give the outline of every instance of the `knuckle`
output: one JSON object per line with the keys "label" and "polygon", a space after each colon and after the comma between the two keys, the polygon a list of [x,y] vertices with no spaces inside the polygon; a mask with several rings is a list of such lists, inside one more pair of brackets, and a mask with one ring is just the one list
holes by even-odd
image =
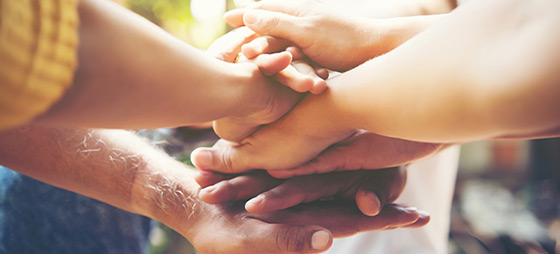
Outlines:
{"label": "knuckle", "polygon": [[228,172],[233,172],[234,169],[233,164],[232,154],[233,154],[231,147],[230,149],[227,149],[223,154],[222,152],[220,160],[222,164],[222,167]]}
{"label": "knuckle", "polygon": [[276,28],[280,23],[280,17],[276,16],[272,16],[265,20],[262,24],[262,28],[265,30],[270,30]]}
{"label": "knuckle", "polygon": [[278,232],[276,241],[278,249],[282,251],[299,253],[304,251],[305,247],[305,234],[304,230],[300,227],[296,226],[290,226],[283,232]]}

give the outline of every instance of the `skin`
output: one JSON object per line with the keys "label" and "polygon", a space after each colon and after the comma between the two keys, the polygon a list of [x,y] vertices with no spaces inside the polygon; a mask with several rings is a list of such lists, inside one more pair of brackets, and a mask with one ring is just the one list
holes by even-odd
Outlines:
{"label": "skin", "polygon": [[[270,48],[271,55],[267,54],[261,55],[248,59],[241,54],[241,46],[254,40],[257,36],[254,32],[245,27],[234,30],[217,39],[208,49],[207,54],[225,62],[232,63],[236,60],[241,63],[248,62],[253,62],[260,66],[262,71],[278,80],[282,81],[285,85],[299,92],[309,92],[317,95],[326,89],[326,82],[316,72],[314,68],[305,61],[299,60],[294,61],[286,68],[279,64],[277,59],[278,51],[282,51],[286,48],[281,45],[275,45],[274,48]],[[268,118],[264,118],[260,115],[252,121],[246,117],[227,117],[219,119],[213,122],[214,131],[223,139],[233,141],[238,141],[252,133],[259,126],[254,123],[265,124],[273,121],[280,116],[275,112],[274,101],[268,107],[270,115]],[[291,53],[283,52],[287,54],[291,56]]]}
{"label": "skin", "polygon": [[[0,164],[39,180],[107,203],[124,210],[153,218],[171,227],[188,239],[202,253],[316,253],[326,250],[332,243],[332,238],[351,235],[362,231],[387,229],[414,224],[418,226],[427,223],[427,218],[414,210],[394,205],[387,206],[375,217],[362,216],[356,206],[343,206],[335,200],[324,204],[309,204],[291,209],[260,215],[250,214],[243,209],[243,205],[232,203],[221,205],[210,205],[199,200],[197,196],[200,187],[194,180],[195,172],[187,166],[176,161],[135,135],[121,130],[97,130],[53,128],[29,126],[0,133]],[[319,231],[317,238],[312,236]]]}
{"label": "skin", "polygon": [[[560,61],[555,45],[560,41],[559,18],[550,8],[559,4],[554,1],[527,2],[498,0],[491,3],[474,1],[458,8],[443,19],[389,53],[371,60],[353,69],[327,81],[329,88],[324,94],[308,96],[286,116],[273,124],[261,128],[251,136],[239,143],[214,149],[200,149],[193,154],[193,162],[202,168],[231,173],[254,168],[277,170],[296,167],[312,159],[328,147],[354,134],[356,129],[364,129],[380,135],[414,141],[434,143],[460,143],[483,139],[506,137],[535,138],[545,136],[557,136],[560,125],[558,110],[560,103],[558,99],[560,76],[557,71]],[[268,161],[252,160],[272,153],[276,154],[275,158]],[[529,55],[527,48],[532,49]]]}
{"label": "skin", "polygon": [[[288,59],[286,54],[275,56],[273,60],[260,57],[254,59],[256,64],[231,65],[209,59],[167,35],[142,19],[108,2],[82,0],[79,5],[81,23],[80,66],[76,74],[75,84],[49,112],[35,120],[36,125],[0,132],[0,163],[26,175],[53,185],[91,197],[125,210],[159,220],[177,231],[190,240],[201,253],[316,253],[326,250],[332,242],[332,238],[347,236],[363,231],[389,229],[405,226],[422,226],[430,219],[411,208],[388,205],[374,217],[362,216],[356,207],[344,207],[337,201],[307,204],[290,209],[259,215],[248,214],[236,202],[225,205],[209,205],[196,198],[199,187],[194,181],[194,172],[130,133],[117,130],[99,130],[52,128],[44,125],[123,127],[131,128],[180,125],[225,117],[244,117],[260,124],[272,114],[280,115],[297,101],[298,96],[282,86],[270,86],[270,80],[264,78],[260,71],[268,74],[275,73],[288,81],[278,65]],[[205,100],[217,100],[221,103],[204,104],[196,95],[202,88],[176,85],[189,78],[209,83],[204,92]],[[149,54],[133,58],[147,46],[160,57],[169,61],[159,66],[154,66],[155,56]],[[247,93],[259,96],[253,97],[237,96],[236,92],[245,92],[245,84],[253,85]],[[178,96],[183,103],[191,98],[198,108],[190,104],[174,104]],[[167,89],[153,89],[152,83],[172,86]],[[222,83],[244,84],[233,89]],[[245,103],[246,107],[237,107],[241,113],[229,106]],[[228,98],[223,97],[223,91],[232,92]],[[267,97],[266,94],[274,94],[274,98]],[[203,59],[194,63],[191,59]],[[149,67],[152,73],[144,71]],[[185,112],[178,109],[191,109]]]}
{"label": "skin", "polygon": [[[340,12],[316,1],[309,1],[291,0],[287,1],[277,0],[271,0],[257,3],[246,8],[233,10],[225,14],[224,18],[227,23],[235,27],[244,25],[261,35],[270,35],[284,40],[295,44],[310,58],[321,66],[338,71],[346,71],[363,63],[372,58],[388,52],[439,20],[446,15],[436,15],[387,19],[371,19]],[[261,37],[243,46],[243,53],[250,58],[265,53],[270,44],[279,44],[276,39],[269,37]]]}
{"label": "skin", "polygon": [[288,208],[297,205],[335,196],[350,202],[356,200],[356,204],[362,213],[369,216],[375,216],[380,212],[384,205],[391,203],[399,196],[403,189],[406,181],[406,171],[404,167],[372,171],[364,170],[348,172],[301,176],[283,180],[277,179],[263,172],[253,172],[249,174],[237,176],[215,174],[210,172],[203,172],[197,176],[196,181],[201,185],[202,189],[199,193],[199,198],[205,202],[216,204],[234,200],[244,200],[249,199],[245,206],[248,212],[260,214]]}
{"label": "skin", "polygon": [[234,64],[217,60],[177,39],[143,18],[110,1],[80,0],[78,4],[78,12],[80,19],[78,57],[79,63],[72,86],[55,105],[34,120],[34,124],[65,127],[120,128],[132,129],[181,126],[205,122],[226,117],[232,117],[245,120],[239,121],[240,129],[251,129],[263,123],[277,119],[290,109],[299,100],[300,95],[262,75],[259,66],[267,73],[277,73],[290,64],[291,57],[287,52],[258,59],[254,63]]}

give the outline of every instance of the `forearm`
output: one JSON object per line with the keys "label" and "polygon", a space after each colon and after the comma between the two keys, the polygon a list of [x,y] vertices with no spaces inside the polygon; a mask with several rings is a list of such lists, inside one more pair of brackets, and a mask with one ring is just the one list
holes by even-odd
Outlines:
{"label": "forearm", "polygon": [[[238,107],[234,107],[238,102],[243,86],[239,85],[234,88],[233,84],[240,83],[248,80],[252,70],[248,65],[236,66],[213,59],[174,37],[137,15],[110,1],[79,0],[80,29],[79,27],[80,44],[78,50],[79,64],[73,85],[56,105],[45,114],[37,119],[38,123],[63,126],[118,128],[147,128],[182,125],[213,120],[235,113]],[[258,73],[256,65],[253,72]]]}
{"label": "forearm", "polygon": [[[549,11],[559,4],[553,1],[540,2],[496,1],[490,3],[478,1],[459,8],[448,17],[391,52],[329,81],[330,93],[306,98],[309,111],[318,114],[315,118],[326,117],[338,119],[335,123],[338,129],[351,129],[360,128],[384,135],[426,142],[461,142],[484,138],[546,131],[559,125],[558,109],[560,105],[558,85],[560,78],[556,69],[560,62],[555,45],[560,41],[560,34],[557,29],[558,17]],[[321,103],[313,106],[315,100]]]}
{"label": "forearm", "polygon": [[[0,164],[41,181],[94,198],[122,209],[147,216],[163,222],[184,233],[190,222],[190,214],[194,213],[196,191],[198,187],[186,167],[150,145],[142,139],[131,133],[118,130],[86,130],[56,129],[37,127],[25,127],[18,129],[0,133]],[[178,224],[177,218],[185,220]],[[186,214],[177,217],[179,212]]]}

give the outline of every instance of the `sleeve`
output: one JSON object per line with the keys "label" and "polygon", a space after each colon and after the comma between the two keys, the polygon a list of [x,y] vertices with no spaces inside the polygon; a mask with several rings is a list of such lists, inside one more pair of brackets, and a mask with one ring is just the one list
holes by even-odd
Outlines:
{"label": "sleeve", "polygon": [[60,98],[72,82],[77,60],[78,30],[77,0],[0,0],[0,130],[24,124],[45,111]]}

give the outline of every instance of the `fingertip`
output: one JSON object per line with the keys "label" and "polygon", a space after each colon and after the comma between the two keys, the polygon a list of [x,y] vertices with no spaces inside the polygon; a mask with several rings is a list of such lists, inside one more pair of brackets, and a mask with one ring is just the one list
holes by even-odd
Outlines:
{"label": "fingertip", "polygon": [[265,196],[263,195],[258,195],[257,197],[253,198],[246,202],[245,207],[246,210],[251,213],[258,214],[266,213],[267,211],[264,210],[264,204]]}
{"label": "fingertip", "polygon": [[210,169],[213,167],[213,153],[212,149],[206,148],[196,148],[191,154],[191,161],[193,165],[197,168],[201,170],[205,170]]}
{"label": "fingertip", "polygon": [[241,50],[241,51],[248,59],[252,59],[263,53],[263,49],[257,42],[253,41],[252,42],[242,45]]}
{"label": "fingertip", "polygon": [[206,171],[200,171],[195,174],[194,179],[199,185],[202,188],[204,188],[212,184],[210,182],[210,178],[208,174],[206,174]]}
{"label": "fingertip", "polygon": [[418,209],[415,207],[399,207],[399,211],[401,211],[400,215],[403,220],[403,222],[402,226],[404,226],[409,225],[414,223],[418,220],[420,215],[419,216]]}
{"label": "fingertip", "polygon": [[304,55],[302,51],[299,47],[294,46],[290,46],[286,48],[286,51],[290,53],[292,55],[293,59],[299,59],[303,58]]}
{"label": "fingertip", "polygon": [[326,90],[327,89],[327,85],[326,81],[320,78],[316,78],[315,80],[314,78],[314,84],[310,91],[310,93],[315,94],[320,94]]}
{"label": "fingertip", "polygon": [[222,174],[216,173],[209,171],[204,170],[200,170],[195,174],[194,179],[202,188],[209,187],[207,186],[213,185],[227,178]]}
{"label": "fingertip", "polygon": [[257,62],[263,73],[268,76],[275,74],[283,70],[288,67],[291,63],[292,57],[289,53],[285,52],[279,52],[281,53],[268,54],[264,54],[260,56]]}
{"label": "fingertip", "polygon": [[208,187],[204,188],[199,191],[199,198],[205,202],[211,204],[218,204],[230,201],[235,200],[237,195],[237,191],[235,188],[231,188],[231,185],[227,181],[223,181]]}
{"label": "fingertip", "polygon": [[406,226],[408,228],[416,228],[421,227],[427,224],[428,224],[431,219],[431,217],[427,212],[423,211],[418,211],[418,220],[411,224]]}
{"label": "fingertip", "polygon": [[223,17],[226,23],[231,26],[234,27],[238,27],[243,26],[243,14],[245,11],[245,9],[234,9],[224,13]]}
{"label": "fingertip", "polygon": [[324,80],[328,79],[329,75],[329,71],[325,68],[318,68],[320,69],[316,69],[316,74],[321,78]]}
{"label": "fingertip", "polygon": [[332,245],[333,237],[331,232],[325,229],[315,231],[312,235],[311,240],[311,249],[317,251],[322,251],[326,250]]}
{"label": "fingertip", "polygon": [[307,77],[302,77],[300,81],[296,82],[295,83],[291,88],[297,92],[303,93],[308,92],[312,89],[315,83],[314,79],[312,77],[306,76]]}
{"label": "fingertip", "polygon": [[208,186],[210,187],[203,188],[199,191],[198,195],[199,199],[206,203],[213,204],[220,203],[215,201],[215,197],[213,193],[215,192],[216,188],[216,186]]}
{"label": "fingertip", "polygon": [[364,215],[370,216],[374,216],[378,215],[381,211],[382,209],[382,205],[380,200],[376,194],[370,191],[365,190],[361,190],[356,193],[356,202],[359,209]]}
{"label": "fingertip", "polygon": [[388,224],[383,229],[388,229],[391,227],[405,227],[414,223],[419,219],[419,214],[415,208],[409,207],[404,207],[400,205],[393,204],[389,204],[384,206],[381,212],[378,216],[372,217],[368,217],[373,219],[377,218],[381,216],[386,218],[390,218]]}

